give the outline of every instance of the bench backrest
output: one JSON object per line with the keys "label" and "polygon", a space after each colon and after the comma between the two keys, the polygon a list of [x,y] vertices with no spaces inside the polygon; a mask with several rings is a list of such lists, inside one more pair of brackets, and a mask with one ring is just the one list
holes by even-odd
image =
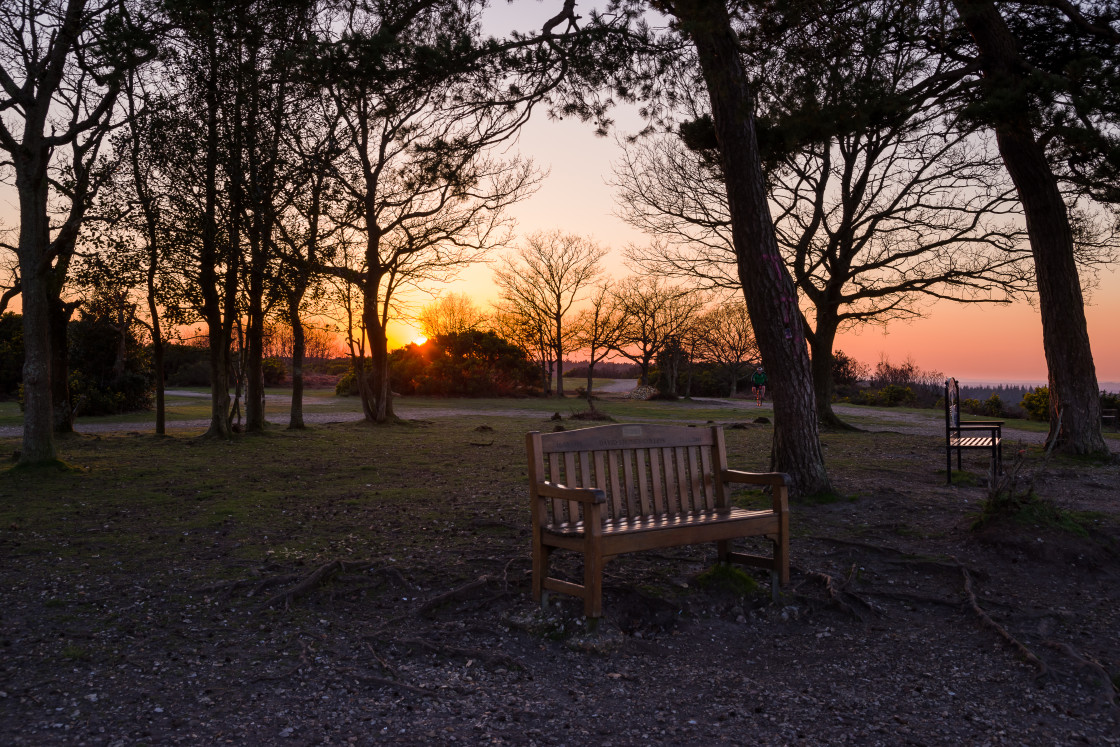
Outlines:
{"label": "bench backrest", "polygon": [[945,397],[946,419],[947,429],[952,428],[959,428],[960,422],[959,387],[955,378],[950,378],[946,381],[945,388]]}
{"label": "bench backrest", "polygon": [[[726,451],[722,429],[717,426],[703,428],[644,424],[619,424],[546,434],[534,432],[527,435],[530,482],[545,481],[570,487],[596,488],[606,492],[605,518],[648,516],[671,516],[727,506],[724,484],[717,478],[726,465]],[[557,524],[580,519],[577,503],[553,499],[549,511],[549,522]]]}

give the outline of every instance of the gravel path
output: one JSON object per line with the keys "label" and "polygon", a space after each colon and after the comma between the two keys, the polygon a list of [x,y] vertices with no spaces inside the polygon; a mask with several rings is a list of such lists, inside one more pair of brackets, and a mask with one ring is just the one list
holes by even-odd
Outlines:
{"label": "gravel path", "polygon": [[[838,404],[833,409],[839,416],[860,417],[872,416],[879,422],[859,426],[873,432],[895,432],[916,435],[943,435],[945,422],[939,411],[916,413],[890,409]],[[498,417],[535,417],[541,415],[540,411],[527,408],[506,408],[482,411],[471,408],[448,408],[410,407],[405,400],[398,400],[393,404],[397,415],[406,420],[469,416],[482,414]],[[150,419],[127,422],[76,423],[75,431],[79,433],[102,433],[144,431],[154,428],[154,421]],[[359,411],[313,412],[305,410],[304,420],[308,425],[360,421],[364,415]],[[752,401],[720,398],[696,397],[692,400],[728,409],[730,419],[741,411],[744,416],[756,411]],[[267,418],[270,424],[280,427],[287,427],[287,395],[269,395],[265,405],[272,415]],[[1036,444],[1044,443],[1046,433],[1004,427],[1004,438],[1009,441]],[[622,394],[630,391],[638,384],[633,378],[612,381],[595,391],[606,394]],[[166,427],[170,430],[195,430],[208,428],[209,419],[169,420]],[[167,390],[167,396],[209,398],[207,393],[184,390]],[[22,426],[0,426],[0,437],[18,437],[22,435]]]}

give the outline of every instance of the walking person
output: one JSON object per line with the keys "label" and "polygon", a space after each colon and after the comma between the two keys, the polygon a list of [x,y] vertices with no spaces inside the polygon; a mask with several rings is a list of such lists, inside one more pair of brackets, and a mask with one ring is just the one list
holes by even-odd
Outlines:
{"label": "walking person", "polygon": [[765,397],[767,380],[767,376],[762,365],[757,368],[751,379],[753,389],[756,399],[756,406],[761,407]]}

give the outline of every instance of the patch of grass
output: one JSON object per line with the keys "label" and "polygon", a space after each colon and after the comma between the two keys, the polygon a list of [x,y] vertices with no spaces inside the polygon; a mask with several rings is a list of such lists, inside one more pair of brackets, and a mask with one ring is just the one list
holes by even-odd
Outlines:
{"label": "patch of grass", "polygon": [[1084,517],[1075,512],[1062,509],[1052,502],[1037,495],[1034,490],[1024,493],[1017,493],[1002,492],[990,497],[983,503],[981,512],[972,525],[973,530],[982,529],[1002,520],[1008,520],[1020,525],[1054,530],[1068,533],[1084,538],[1089,538],[1089,533],[1084,523]]}
{"label": "patch of grass", "polygon": [[800,496],[797,500],[798,503],[806,505],[825,505],[846,502],[853,503],[858,500],[858,496],[841,493],[832,489],[813,494]]}
{"label": "patch of grass", "polygon": [[750,596],[756,593],[759,587],[757,582],[749,575],[739,568],[728,564],[716,564],[700,574],[695,579],[695,583],[701,588],[708,590],[723,590],[739,596]]}
{"label": "patch of grass", "polygon": [[[971,472],[959,470],[953,470],[951,478],[951,485],[958,487],[976,487],[984,484],[985,479]],[[937,473],[940,474],[940,469]]]}

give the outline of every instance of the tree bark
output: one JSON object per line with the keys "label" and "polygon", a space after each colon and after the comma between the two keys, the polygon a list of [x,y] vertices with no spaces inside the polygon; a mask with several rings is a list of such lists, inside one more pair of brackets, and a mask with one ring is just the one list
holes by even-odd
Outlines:
{"label": "tree bark", "polygon": [[52,427],[57,436],[72,433],[75,414],[69,391],[68,338],[67,332],[72,310],[62,299],[57,297],[52,276],[49,293],[50,375],[50,380],[52,411]]}
{"label": "tree bark", "polygon": [[1050,394],[1050,431],[1047,442],[1070,454],[1109,454],[1102,432],[1098,384],[1090,345],[1068,211],[1042,144],[1038,141],[1030,125],[1033,113],[1017,41],[996,6],[988,0],[954,0],[954,6],[980,51],[984,91],[1000,102],[994,126],[1001,157],[1015,186],[1023,208],[1036,271]]}
{"label": "tree bark", "polygon": [[794,494],[814,494],[830,490],[818,433],[818,425],[809,359],[794,285],[782,262],[768,206],[755,129],[753,100],[724,0],[679,0],[670,6],[695,46],[712,107],[712,115],[724,169],[733,242],[746,303],[772,386],[775,420],[771,467],[791,475]]}
{"label": "tree bark", "polygon": [[306,341],[299,310],[300,296],[292,294],[289,298],[289,323],[292,329],[293,338],[292,361],[292,392],[290,410],[289,429],[302,429],[306,427],[303,416],[303,394],[304,390],[303,367],[306,345]]}
{"label": "tree bark", "polygon": [[833,352],[838,326],[838,322],[835,317],[825,314],[818,306],[815,330],[810,334],[811,365],[817,416],[822,427],[845,430],[856,430],[834,413],[832,406],[832,401],[835,391],[832,373],[834,359]]}

